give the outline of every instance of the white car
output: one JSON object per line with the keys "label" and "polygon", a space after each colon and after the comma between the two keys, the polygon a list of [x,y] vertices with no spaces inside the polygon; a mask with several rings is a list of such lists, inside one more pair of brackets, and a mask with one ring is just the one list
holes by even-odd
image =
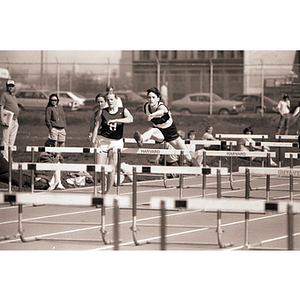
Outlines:
{"label": "white car", "polygon": [[57,91],[53,93],[59,94],[58,95],[59,99],[65,101],[67,101],[68,98],[68,100],[72,106],[71,109],[74,110],[80,109],[81,107],[85,105],[85,100],[87,99],[83,96],[77,93],[68,91]]}

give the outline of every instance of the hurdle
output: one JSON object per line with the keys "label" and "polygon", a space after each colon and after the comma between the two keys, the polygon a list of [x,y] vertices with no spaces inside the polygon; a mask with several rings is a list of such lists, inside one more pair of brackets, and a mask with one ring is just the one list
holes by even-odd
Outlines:
{"label": "hurdle", "polygon": [[[112,242],[107,240],[106,237],[107,232],[105,229],[105,219],[101,211],[101,223],[75,222],[67,222],[23,221],[23,205],[43,205],[66,206],[94,206],[97,208],[101,207],[102,212],[106,207],[113,206],[118,212],[118,208],[126,207],[130,207],[130,197],[126,196],[114,196],[108,195],[97,197],[83,194],[81,195],[69,193],[45,193],[41,194],[23,193],[8,194],[4,193],[0,193],[0,203],[8,203],[18,205],[18,231],[15,237],[19,237],[22,242],[26,242],[44,240],[78,241],[89,242],[99,242],[99,240],[87,239],[74,239],[52,238],[47,238],[42,235],[28,238],[24,237],[23,223],[61,225],[99,225],[102,239],[105,245],[112,244]],[[114,243],[114,247],[118,248],[117,244],[120,240],[115,236]],[[118,216],[116,216],[116,211],[114,211],[114,217],[116,222],[118,223]],[[114,235],[116,235],[119,229],[114,228]],[[118,224],[114,225],[118,227]]]}
{"label": "hurdle", "polygon": [[[267,176],[266,181],[266,200],[269,201],[270,199],[270,175],[273,175],[283,177],[290,177],[290,181],[289,196],[290,201],[293,201],[293,179],[295,176],[300,177],[300,171],[299,169],[287,168],[270,168],[248,167],[239,167],[239,173],[242,173],[247,174],[248,171],[250,173],[248,174],[257,175],[263,175]],[[246,181],[250,179],[246,175]],[[250,185],[246,183],[246,187]],[[250,187],[249,190],[250,192]]]}
{"label": "hurdle", "polygon": [[[217,174],[217,197],[221,198],[221,174],[228,174],[227,168],[215,168],[193,167],[160,167],[150,166],[152,167],[146,166],[133,166],[132,204],[132,225],[131,227],[133,239],[136,246],[140,245],[150,243],[149,241],[140,242],[137,237],[137,218],[136,220],[137,214],[137,192],[136,177],[138,172],[143,172],[150,173],[148,172],[157,173],[168,172],[168,170],[163,170],[162,168],[168,169],[173,168],[173,172],[185,174],[187,169],[190,174]],[[218,240],[218,244],[221,248],[228,247],[230,244],[224,244],[221,240],[221,235],[220,226],[217,232]],[[222,213],[218,212],[217,217],[217,222],[219,227],[221,223],[221,214]],[[158,226],[154,224],[139,224],[139,226],[148,226],[146,227]],[[180,191],[179,198],[182,199],[182,191]],[[203,191],[203,200],[206,192]],[[150,210],[150,208],[141,208],[146,210]],[[205,190],[205,186],[201,187]],[[210,242],[206,244],[211,244]],[[155,210],[158,208],[154,208]],[[215,226],[212,228],[216,228]]]}
{"label": "hurdle", "polygon": [[[188,154],[191,152],[188,150],[166,149],[160,149],[154,148],[156,149],[136,148],[125,148],[121,149],[117,149],[117,172],[117,189],[119,185],[119,177],[121,161],[121,153],[126,154],[134,154],[155,155],[178,155],[179,157],[179,163],[181,167],[183,164],[183,158],[184,154]],[[163,175],[164,181],[164,187],[167,188],[171,188],[174,186],[167,186],[166,180],[166,176],[164,176],[168,173],[158,173]],[[179,184],[181,188],[183,184],[183,176],[181,173],[179,176]],[[165,168],[167,166],[160,166],[158,167],[163,167]],[[144,174],[147,175],[152,174],[150,173],[148,174]]]}
{"label": "hurdle", "polygon": [[278,157],[279,161],[278,164],[280,168],[282,166],[281,155],[281,148],[285,147],[288,148],[296,147],[299,148],[299,143],[291,142],[255,142],[254,144],[250,142],[246,142],[246,146],[261,146],[263,150],[265,146],[266,147],[277,147],[279,151]]}
{"label": "hurdle", "polygon": [[[201,151],[203,158],[204,163],[205,161],[206,156],[216,156],[220,157],[221,156],[226,157],[230,157],[229,177],[230,185],[232,190],[239,189],[233,187],[233,173],[232,168],[233,170],[232,163],[232,158],[235,157],[263,157],[267,158],[267,162],[269,163],[270,158],[276,157],[276,153],[274,152],[270,152],[250,151],[229,151],[231,150],[225,151],[202,150],[198,150],[199,155]],[[250,161],[250,167],[251,165],[251,159]]]}
{"label": "hurdle", "polygon": [[[160,240],[161,250],[166,250],[166,227],[171,225],[166,225],[166,209],[173,209],[190,210],[197,211],[230,213],[265,214],[269,212],[282,213],[287,213],[288,217],[288,236],[287,249],[277,248],[256,248],[254,243],[251,247],[249,243],[248,235],[249,229],[246,225],[246,218],[245,221],[245,228],[244,249],[253,250],[294,250],[293,235],[293,230],[294,224],[292,215],[300,213],[300,203],[273,202],[257,201],[246,199],[225,200],[217,198],[215,199],[204,199],[198,198],[183,200],[177,200],[173,198],[163,197],[152,197],[150,203],[151,208],[161,209],[161,242]],[[218,226],[217,230],[221,230],[221,225],[220,228]],[[258,243],[258,245],[262,245],[262,243]],[[174,243],[178,245],[178,242]]]}
{"label": "hurdle", "polygon": [[[26,146],[26,152],[31,152],[31,162],[34,163],[35,159],[35,152],[39,152],[60,153],[72,153],[76,154],[85,153],[89,153],[94,154],[94,164],[96,164],[96,156],[100,151],[100,150],[94,147],[57,147],[37,146]],[[32,181],[31,184],[31,190],[33,193],[34,189],[34,181]],[[31,176],[33,179],[34,175],[34,170],[31,170]],[[95,173],[94,179],[97,179]]]}
{"label": "hurdle", "polygon": [[8,172],[8,179],[9,177],[8,184],[8,191],[11,192],[12,188],[11,182],[12,174],[11,164],[12,162],[12,153],[13,151],[17,151],[17,147],[16,146],[12,146],[2,145],[0,147],[0,151],[4,151],[8,153],[8,167],[9,165]]}
{"label": "hurdle", "polygon": [[[118,153],[117,173],[117,193],[119,193],[119,176],[121,160],[121,157]],[[168,153],[168,152],[163,153],[159,152],[155,155],[157,155],[159,154],[164,156],[164,166],[166,166],[166,156],[167,154],[172,155],[176,155],[171,151],[173,150],[169,150],[172,152]],[[123,139],[124,145],[127,143],[131,143],[136,144],[136,140],[132,138],[125,138]],[[168,186],[167,183],[167,179],[166,174],[163,174],[163,179],[164,187],[167,188],[172,188],[173,186],[174,185]],[[157,143],[155,140],[151,139],[149,140],[144,142],[144,144],[156,145]],[[183,165],[183,155],[180,155],[179,158],[179,164],[182,165]],[[134,152],[130,153],[130,151],[131,150],[127,150],[129,154],[135,154],[134,150],[132,151]],[[167,143],[163,142],[164,149],[165,151],[166,144]],[[151,154],[149,153],[143,153],[140,152],[136,154]],[[182,181],[182,177],[178,180],[181,182]],[[152,151],[158,148],[153,148]],[[126,150],[124,150],[123,151],[124,154]],[[136,148],[131,148],[131,149],[135,149]],[[147,150],[150,152],[150,149]],[[157,150],[161,150],[163,149],[159,149]],[[143,149],[146,150],[148,149]],[[153,154],[155,153],[150,153]]]}
{"label": "hurdle", "polygon": [[[94,194],[97,195],[97,175],[96,177],[97,172],[101,172],[102,176],[102,180],[104,178],[104,172],[110,172],[114,169],[111,165],[89,164],[68,164],[38,163],[30,163],[27,162],[23,163],[12,163],[12,170],[19,170],[19,192],[22,188],[22,174],[23,170],[31,170],[31,191],[33,194],[34,188],[34,171],[77,171],[94,172]],[[104,180],[101,181],[102,185],[102,191],[104,191],[103,186]]]}

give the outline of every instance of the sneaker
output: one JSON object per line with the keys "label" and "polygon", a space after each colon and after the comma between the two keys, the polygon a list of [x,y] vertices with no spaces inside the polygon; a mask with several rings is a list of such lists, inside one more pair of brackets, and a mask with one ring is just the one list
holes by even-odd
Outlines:
{"label": "sneaker", "polygon": [[143,145],[143,141],[142,136],[139,131],[136,131],[134,134],[134,138],[136,141],[139,147],[142,147]]}
{"label": "sneaker", "polygon": [[61,184],[60,184],[55,188],[58,190],[65,190],[65,187]]}
{"label": "sneaker", "polygon": [[276,163],[272,160],[270,163],[271,166],[278,166],[277,163]]}

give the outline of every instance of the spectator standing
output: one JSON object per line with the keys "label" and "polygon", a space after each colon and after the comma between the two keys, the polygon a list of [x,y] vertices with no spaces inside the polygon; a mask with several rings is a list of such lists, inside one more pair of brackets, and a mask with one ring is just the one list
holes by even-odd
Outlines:
{"label": "spectator standing", "polygon": [[279,136],[284,125],[284,135],[286,135],[288,134],[289,124],[289,120],[290,104],[289,97],[286,93],[285,95],[284,93],[283,100],[280,100],[276,108],[280,115],[280,118],[279,123],[277,129],[277,133]]}
{"label": "spectator standing", "polygon": [[[14,92],[15,84],[13,80],[8,80],[6,83],[6,91],[1,95],[0,104],[0,123],[2,131],[1,141],[1,145],[8,147],[14,146],[19,126],[18,121],[19,112],[20,110],[18,106],[18,102],[15,96]],[[11,124],[7,124],[4,118],[4,112],[5,110],[9,112],[13,113],[12,119],[10,123]],[[8,159],[8,154],[7,150],[3,150],[3,154],[6,159]]]}
{"label": "spectator standing", "polygon": [[49,100],[47,106],[45,110],[45,123],[49,130],[48,138],[55,141],[55,147],[63,147],[65,146],[66,136],[66,129],[67,131],[66,120],[64,110],[62,106],[59,102],[59,98],[57,94],[52,94],[49,96]]}

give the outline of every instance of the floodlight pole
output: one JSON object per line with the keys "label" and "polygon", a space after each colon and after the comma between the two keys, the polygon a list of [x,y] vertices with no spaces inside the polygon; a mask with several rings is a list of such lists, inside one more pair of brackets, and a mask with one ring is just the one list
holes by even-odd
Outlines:
{"label": "floodlight pole", "polygon": [[157,87],[160,91],[160,63],[158,58],[156,56],[157,68]]}
{"label": "floodlight pole", "polygon": [[264,115],[264,74],[263,61],[261,58],[261,64],[262,68],[261,75],[262,81],[261,85],[262,83],[261,98],[261,109],[262,107],[261,114],[262,118]]}
{"label": "floodlight pole", "polygon": [[212,59],[210,59],[210,115],[212,115],[212,105],[213,89],[213,66]]}
{"label": "floodlight pole", "polygon": [[110,62],[109,58],[107,58],[108,60],[108,79],[107,86],[110,86]]}
{"label": "floodlight pole", "polygon": [[58,94],[60,90],[60,68],[59,63],[57,58],[56,56],[57,66],[57,90]]}

